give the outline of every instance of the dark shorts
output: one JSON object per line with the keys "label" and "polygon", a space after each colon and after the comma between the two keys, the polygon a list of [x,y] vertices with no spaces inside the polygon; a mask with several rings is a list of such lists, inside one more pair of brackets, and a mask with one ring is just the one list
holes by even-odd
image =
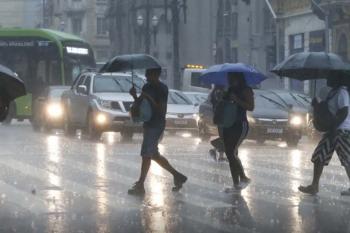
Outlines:
{"label": "dark shorts", "polygon": [[323,165],[328,165],[335,151],[336,151],[342,165],[342,166],[350,168],[350,131],[341,130],[337,130],[335,134],[325,133],[322,138],[315,150],[312,157],[312,162],[317,162]]}
{"label": "dark shorts", "polygon": [[149,127],[144,127],[143,132],[143,141],[141,151],[141,156],[143,157],[147,157],[152,158],[152,157],[160,155],[158,147],[158,144],[162,136],[164,131],[164,127],[157,127],[153,128]]}

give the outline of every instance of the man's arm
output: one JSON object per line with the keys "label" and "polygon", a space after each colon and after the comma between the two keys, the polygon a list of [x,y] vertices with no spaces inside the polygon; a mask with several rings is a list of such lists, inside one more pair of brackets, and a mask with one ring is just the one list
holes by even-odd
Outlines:
{"label": "man's arm", "polygon": [[348,114],[348,107],[344,107],[340,109],[339,109],[336,114],[335,119],[335,124],[334,126],[336,130],[342,123],[343,123],[346,118]]}

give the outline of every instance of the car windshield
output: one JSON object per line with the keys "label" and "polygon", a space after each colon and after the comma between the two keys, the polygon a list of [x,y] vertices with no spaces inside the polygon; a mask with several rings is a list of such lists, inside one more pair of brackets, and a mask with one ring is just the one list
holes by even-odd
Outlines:
{"label": "car windshield", "polygon": [[298,94],[290,92],[278,92],[270,91],[266,96],[271,98],[277,101],[286,106],[291,105],[300,107],[304,108],[308,108],[309,107],[309,103],[305,102],[307,101],[301,97],[300,94]]}
{"label": "car windshield", "polygon": [[51,89],[50,92],[49,96],[53,98],[60,98],[64,91],[68,90],[69,89],[58,88],[56,89]]}
{"label": "car windshield", "polygon": [[133,82],[137,92],[140,92],[145,82],[140,78],[135,76],[132,82],[131,77],[127,76],[112,76],[102,75],[100,76],[95,76],[93,90],[96,93],[101,93],[120,92],[127,93],[133,85]]}
{"label": "car windshield", "polygon": [[183,94],[179,92],[174,92],[170,91],[169,94],[168,100],[168,104],[185,105],[193,105],[192,101],[187,97]]}

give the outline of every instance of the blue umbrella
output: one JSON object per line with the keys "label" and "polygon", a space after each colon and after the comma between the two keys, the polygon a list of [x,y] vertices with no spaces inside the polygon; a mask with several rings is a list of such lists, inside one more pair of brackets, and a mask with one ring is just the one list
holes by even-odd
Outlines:
{"label": "blue umbrella", "polygon": [[228,86],[228,73],[239,72],[243,73],[244,74],[247,85],[253,87],[259,84],[267,78],[264,74],[261,73],[253,67],[242,63],[238,63],[232,64],[226,63],[224,64],[214,65],[201,74],[201,81],[206,84],[213,84],[217,85]]}

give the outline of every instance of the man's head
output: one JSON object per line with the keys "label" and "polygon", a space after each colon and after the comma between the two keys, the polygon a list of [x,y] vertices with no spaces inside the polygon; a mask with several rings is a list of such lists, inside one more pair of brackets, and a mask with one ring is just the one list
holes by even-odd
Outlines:
{"label": "man's head", "polygon": [[147,69],[146,72],[145,76],[146,76],[148,82],[155,83],[153,82],[158,82],[161,74],[161,68],[155,68],[153,69]]}
{"label": "man's head", "polygon": [[343,77],[339,76],[334,76],[336,77],[328,78],[327,81],[327,86],[331,87],[332,88],[336,88],[340,86],[345,85],[345,81]]}

